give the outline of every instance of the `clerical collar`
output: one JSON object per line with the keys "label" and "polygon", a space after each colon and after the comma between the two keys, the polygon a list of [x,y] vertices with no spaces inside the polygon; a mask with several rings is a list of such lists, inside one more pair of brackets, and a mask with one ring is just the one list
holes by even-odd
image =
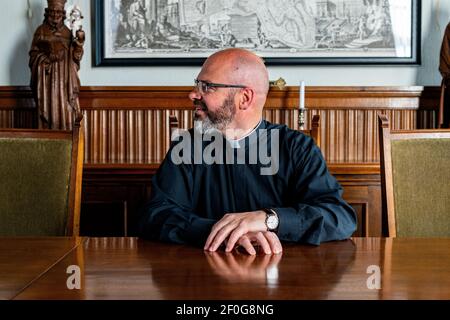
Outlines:
{"label": "clerical collar", "polygon": [[254,128],[253,130],[248,133],[244,136],[238,139],[230,139],[226,138],[227,141],[231,146],[232,147],[237,149],[241,147],[241,142],[246,138],[253,134],[260,126],[262,122],[262,117],[259,122]]}

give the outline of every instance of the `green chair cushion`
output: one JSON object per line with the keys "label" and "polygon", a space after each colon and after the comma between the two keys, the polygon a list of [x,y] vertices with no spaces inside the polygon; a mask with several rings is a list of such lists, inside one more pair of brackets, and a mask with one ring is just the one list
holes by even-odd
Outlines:
{"label": "green chair cushion", "polygon": [[410,140],[391,140],[391,147],[394,195],[397,237],[450,237],[450,139],[412,139]]}
{"label": "green chair cushion", "polygon": [[0,236],[64,236],[68,217],[68,203],[72,140],[17,138],[0,138]]}

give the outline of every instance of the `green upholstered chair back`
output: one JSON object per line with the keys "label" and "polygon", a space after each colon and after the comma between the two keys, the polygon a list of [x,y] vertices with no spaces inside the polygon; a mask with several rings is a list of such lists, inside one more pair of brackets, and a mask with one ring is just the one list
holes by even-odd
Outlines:
{"label": "green upholstered chair back", "polygon": [[439,236],[450,237],[450,138],[444,139],[431,139],[397,140],[391,141],[391,148],[393,183],[395,206],[396,229],[398,237],[434,237]]}
{"label": "green upholstered chair back", "polygon": [[[0,236],[53,236],[78,235],[80,197],[75,194],[81,191],[81,172],[76,168],[80,158],[78,153],[80,138],[80,131],[78,127],[72,132],[28,130],[0,130]],[[77,176],[79,180],[76,184]]]}
{"label": "green upholstered chair back", "polygon": [[380,116],[380,132],[383,191],[383,212],[383,217],[388,218],[384,228],[388,229],[387,235],[401,237],[450,237],[450,130],[427,130],[403,131],[390,132],[387,118]]}

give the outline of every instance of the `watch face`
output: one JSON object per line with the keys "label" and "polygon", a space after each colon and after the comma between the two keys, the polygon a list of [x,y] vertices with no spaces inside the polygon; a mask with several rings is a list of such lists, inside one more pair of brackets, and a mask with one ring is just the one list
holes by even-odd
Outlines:
{"label": "watch face", "polygon": [[267,225],[269,229],[269,230],[273,230],[277,228],[278,226],[278,218],[274,215],[270,216],[269,216],[267,220]]}

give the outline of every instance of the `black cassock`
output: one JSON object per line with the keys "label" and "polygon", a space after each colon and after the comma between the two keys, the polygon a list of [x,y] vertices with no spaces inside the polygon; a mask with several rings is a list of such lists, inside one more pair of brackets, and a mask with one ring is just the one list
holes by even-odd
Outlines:
{"label": "black cassock", "polygon": [[[309,136],[282,125],[272,124],[263,120],[251,134],[237,142],[232,143],[221,137],[215,139],[205,135],[201,143],[192,138],[200,136],[193,130],[186,131],[184,136],[172,145],[166,157],[152,181],[152,194],[151,199],[144,209],[139,228],[141,237],[171,242],[203,245],[213,225],[225,214],[260,210],[264,208],[273,208],[278,214],[280,221],[277,235],[281,241],[299,242],[317,245],[324,241],[341,240],[350,237],[356,228],[356,213],[342,198],[342,188],[336,180],[329,172],[320,150]],[[212,141],[219,141],[222,140],[223,147],[211,151]],[[200,155],[212,155],[221,160],[211,164],[211,160]],[[238,164],[238,151],[241,157],[245,154],[245,164]],[[269,162],[264,154],[273,156]],[[229,163],[232,158],[235,164]],[[188,145],[192,147],[182,149]]]}

